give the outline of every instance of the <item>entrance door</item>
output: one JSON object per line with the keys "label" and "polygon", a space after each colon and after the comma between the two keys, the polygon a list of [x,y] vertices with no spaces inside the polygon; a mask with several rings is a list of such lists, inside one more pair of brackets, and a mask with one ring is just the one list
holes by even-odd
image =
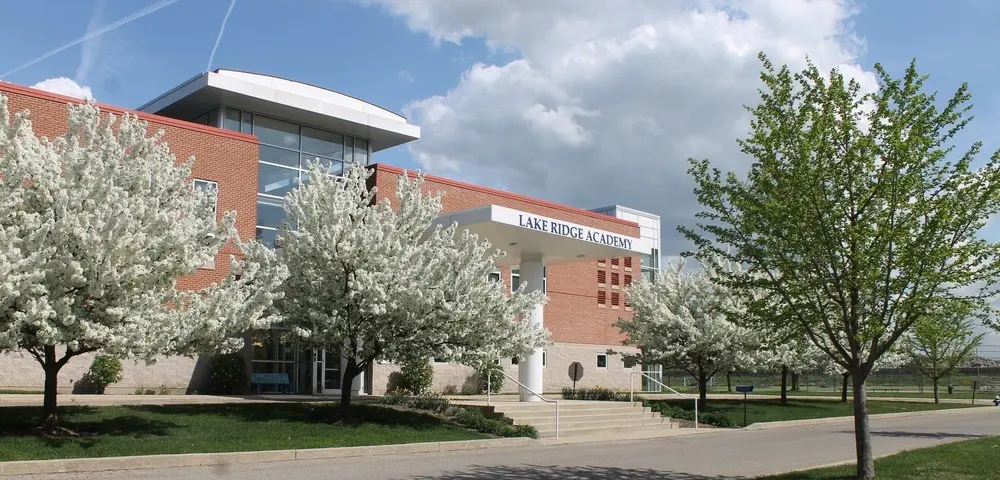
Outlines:
{"label": "entrance door", "polygon": [[[343,386],[343,367],[346,360],[340,355],[330,350],[323,349],[314,353],[313,384],[314,386],[313,393],[318,394],[341,394]],[[368,375],[367,372],[363,372],[353,381],[356,387],[357,393],[362,395],[366,394],[365,379]]]}

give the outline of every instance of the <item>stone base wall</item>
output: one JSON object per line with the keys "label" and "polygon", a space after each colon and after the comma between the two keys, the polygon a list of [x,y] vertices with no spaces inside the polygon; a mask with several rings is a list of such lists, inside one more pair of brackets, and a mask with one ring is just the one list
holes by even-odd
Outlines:
{"label": "stone base wall", "polygon": [[[620,346],[555,343],[544,349],[546,356],[543,377],[544,394],[559,394],[563,388],[573,386],[569,373],[569,367],[574,362],[579,362],[583,367],[583,377],[575,384],[579,388],[591,388],[599,386],[611,389],[625,390],[629,388],[630,371],[640,371],[639,367],[625,368],[621,356],[607,355],[607,367],[597,368],[598,354],[605,354],[609,348],[617,351],[636,352],[636,349],[624,348]],[[432,392],[446,394],[473,394],[478,392],[478,377],[472,368],[463,365],[443,363],[435,363]],[[383,395],[392,385],[392,374],[399,371],[399,367],[393,364],[376,364],[373,370],[372,394]],[[502,359],[501,364],[507,374],[514,378],[518,378],[518,365],[512,363],[511,359]],[[517,393],[517,385],[506,378],[501,393]],[[636,389],[640,379],[636,378]]]}
{"label": "stone base wall", "polygon": [[[123,360],[123,378],[121,382],[108,386],[105,392],[111,394],[132,394],[139,390],[153,390],[157,393],[182,394],[189,393],[208,393],[209,359],[181,357],[166,357],[151,365],[130,360]],[[15,352],[0,355],[0,389],[32,391],[42,392],[44,386],[44,373],[41,367],[31,355],[25,352]],[[89,370],[95,354],[91,353],[78,356],[69,360],[59,373],[58,384],[60,393],[71,393],[83,375]]]}

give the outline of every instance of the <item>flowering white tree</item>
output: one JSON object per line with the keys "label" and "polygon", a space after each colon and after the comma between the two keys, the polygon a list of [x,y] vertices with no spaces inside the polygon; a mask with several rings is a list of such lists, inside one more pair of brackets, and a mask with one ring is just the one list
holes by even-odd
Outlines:
{"label": "flowering white tree", "polygon": [[[243,243],[235,237],[234,214],[225,214],[220,226],[216,223],[213,200],[190,184],[190,163],[178,164],[159,134],[147,137],[147,123],[127,114],[118,123],[112,115],[102,122],[100,111],[91,103],[69,107],[68,134],[50,141],[35,136],[27,112],[9,118],[6,98],[0,95],[0,350],[26,350],[45,370],[44,428],[52,433],[58,429],[56,398],[58,371],[75,356],[94,351],[152,361],[158,356],[240,348],[244,330],[269,326],[277,318],[265,316],[287,271],[269,251],[255,242]],[[193,293],[176,290],[176,280],[212,260],[231,237],[242,250],[243,260],[232,260],[230,276],[221,283]]]}
{"label": "flowering white tree", "polygon": [[683,271],[684,262],[668,265],[651,281],[640,279],[627,290],[630,303],[635,313],[631,319],[618,319],[617,326],[627,337],[624,344],[638,347],[642,352],[631,359],[646,364],[675,365],[690,374],[698,382],[700,402],[707,401],[707,383],[716,373],[725,372],[737,367],[751,367],[757,364],[758,339],[752,330],[731,320],[742,310],[743,302],[727,288],[713,282],[711,269],[720,267],[710,262],[703,263],[703,269],[696,272]]}
{"label": "flowering white tree", "polygon": [[342,414],[348,414],[353,380],[377,359],[396,362],[434,357],[472,364],[501,357],[515,357],[544,344],[548,334],[517,320],[546,298],[540,294],[527,294],[522,290],[509,295],[500,283],[489,281],[489,274],[503,254],[466,231],[458,232],[455,225],[446,227],[433,225],[442,211],[441,196],[422,194],[423,177],[399,176],[395,206],[387,199],[376,202],[375,190],[367,188],[368,171],[364,167],[352,166],[341,179],[332,177],[313,165],[307,183],[286,196],[287,224],[296,227],[282,229],[280,243],[283,258],[291,272],[280,307],[286,323],[306,347],[342,352],[345,358],[342,386]]}

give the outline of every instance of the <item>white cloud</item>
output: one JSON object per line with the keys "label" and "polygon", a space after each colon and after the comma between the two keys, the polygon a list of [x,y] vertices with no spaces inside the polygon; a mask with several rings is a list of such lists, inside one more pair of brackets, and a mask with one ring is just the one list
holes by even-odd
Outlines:
{"label": "white cloud", "polygon": [[832,0],[672,0],[496,0],[367,0],[404,19],[411,29],[427,33],[433,40],[459,43],[467,37],[483,37],[493,49],[515,52],[516,59],[506,64],[474,64],[447,93],[411,102],[405,113],[422,127],[422,139],[409,148],[424,169],[584,208],[617,203],[662,215],[664,254],[671,255],[691,247],[673,231],[675,225],[691,222],[697,206],[686,170],[688,157],[707,157],[717,164],[737,170],[746,164],[734,141],[746,133],[749,118],[741,105],[756,103],[759,84],[757,52],[765,51],[775,63],[801,68],[807,55],[824,70],[835,66],[873,86],[874,78],[855,63],[863,45],[850,31],[849,21],[856,12],[851,3]]}
{"label": "white cloud", "polygon": [[66,77],[57,77],[44,80],[33,85],[32,88],[34,88],[54,93],[77,98],[94,98],[90,87],[80,85],[75,81]]}
{"label": "white cloud", "polygon": [[411,73],[407,70],[400,70],[398,74],[399,78],[404,81],[408,83],[414,83],[415,79]]}

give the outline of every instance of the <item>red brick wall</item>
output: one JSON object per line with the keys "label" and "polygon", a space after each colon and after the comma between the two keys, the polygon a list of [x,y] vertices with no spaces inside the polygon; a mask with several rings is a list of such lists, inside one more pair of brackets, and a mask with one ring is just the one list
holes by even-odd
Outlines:
{"label": "red brick wall", "polygon": [[[196,157],[191,171],[194,178],[217,182],[219,186],[219,215],[234,209],[237,213],[237,228],[241,238],[248,239],[255,236],[258,145],[255,136],[232,132],[164,117],[142,113],[137,114],[149,123],[150,134],[163,129],[164,137],[178,161],[183,162],[192,156]],[[53,138],[65,134],[67,127],[67,103],[80,103],[77,99],[1,82],[0,93],[7,97],[11,115],[29,109],[35,133]],[[193,275],[179,279],[178,286],[184,289],[198,289],[220,280],[228,273],[229,256],[238,252],[233,245],[227,245],[217,257],[215,270],[200,269]],[[113,106],[99,105],[103,113],[112,112],[120,116],[125,110]]]}
{"label": "red brick wall", "polygon": [[[596,260],[562,263],[548,266],[546,284],[549,301],[544,310],[546,328],[552,333],[551,341],[600,345],[619,345],[624,337],[614,324],[619,317],[631,316],[631,311],[625,309],[623,294],[617,307],[611,305],[612,292],[621,292],[621,286],[614,287],[610,284],[611,272],[618,273],[621,279],[627,273],[634,277],[639,275],[640,258],[632,257],[632,268],[626,269],[622,260],[617,267],[606,261],[601,268]],[[639,228],[637,224],[601,214],[437,177],[428,176],[424,185],[425,192],[444,192],[444,212],[460,211],[487,205],[497,205],[634,237],[639,237]],[[400,168],[375,164],[372,179],[378,189],[377,198],[394,198]],[[598,269],[605,270],[608,283],[598,287]],[[598,293],[601,289],[606,292],[607,305],[598,305]],[[509,286],[511,272],[505,268],[500,275]]]}

